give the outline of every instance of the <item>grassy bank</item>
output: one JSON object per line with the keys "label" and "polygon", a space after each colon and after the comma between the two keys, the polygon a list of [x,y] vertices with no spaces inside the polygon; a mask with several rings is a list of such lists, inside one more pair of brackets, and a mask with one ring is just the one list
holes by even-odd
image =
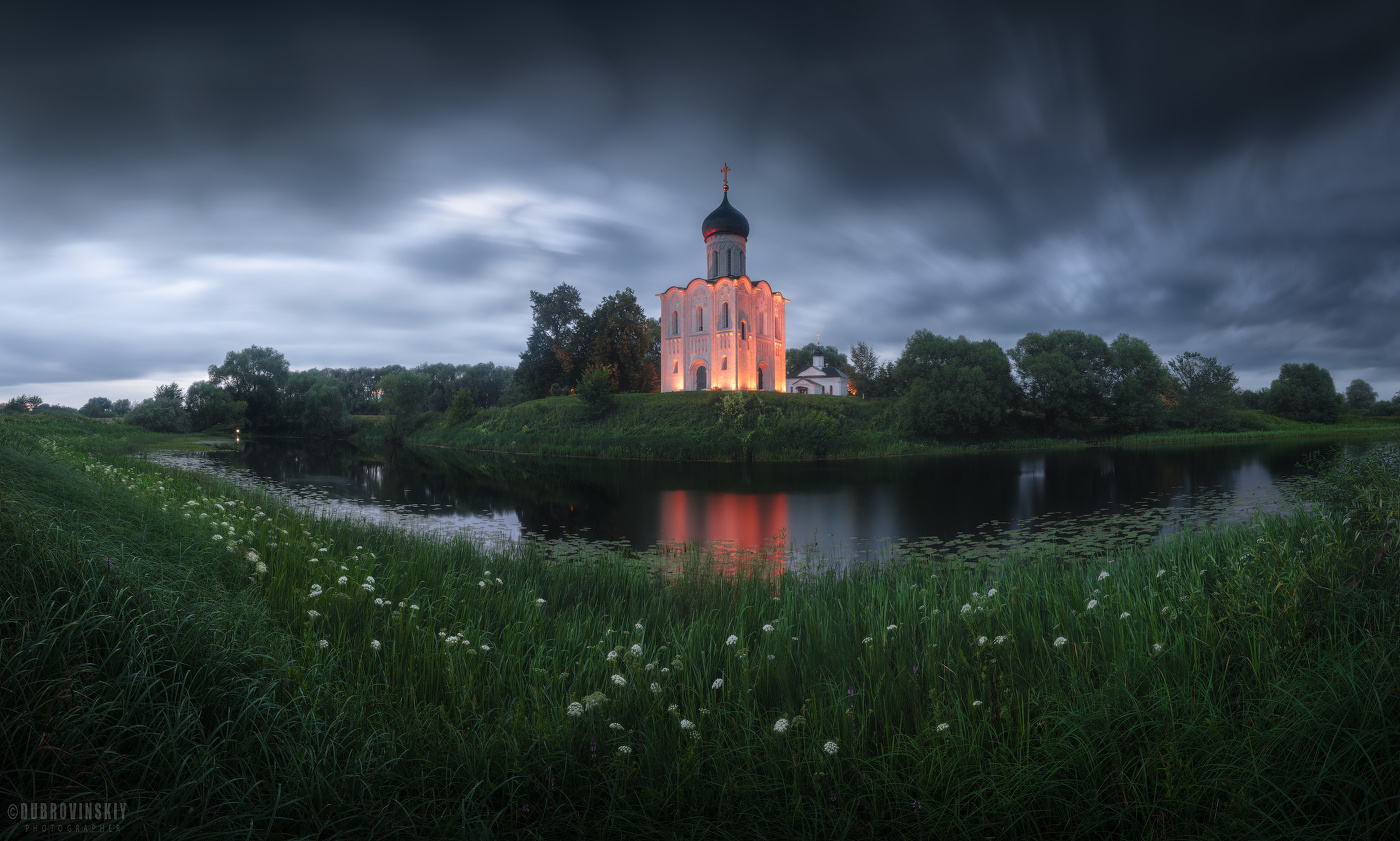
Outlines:
{"label": "grassy bank", "polygon": [[975,439],[937,441],[908,436],[899,431],[894,401],[827,398],[774,393],[692,392],[688,393],[617,395],[617,407],[603,417],[593,417],[579,396],[555,397],[484,411],[466,423],[451,426],[441,417],[409,439],[416,444],[546,455],[668,460],[792,460],[822,458],[855,458],[942,452],[1083,446],[1085,441],[1135,444],[1245,439],[1292,436],[1353,434],[1400,428],[1400,418],[1349,418],[1347,423],[1331,425],[1297,423],[1257,412],[1237,412],[1234,421],[1239,428],[1231,432],[1170,431],[1109,438],[1106,432],[1089,431],[1074,439],[1043,438],[1038,419],[1012,414],[998,431]]}
{"label": "grassy bank", "polygon": [[[126,835],[589,837],[869,838],[910,837],[1385,838],[1400,833],[1400,593],[1394,556],[1400,541],[1400,481],[1395,448],[1381,448],[1313,486],[1324,510],[1202,534],[1088,567],[1047,553],[994,565],[948,565],[933,554],[893,558],[847,575],[708,577],[696,552],[678,575],[659,576],[648,558],[530,543],[493,548],[300,515],[252,492],[110,454],[101,431],[0,420],[0,708],[8,712],[0,743],[3,795],[11,802],[123,801]],[[6,825],[5,837],[43,830],[33,822]]]}

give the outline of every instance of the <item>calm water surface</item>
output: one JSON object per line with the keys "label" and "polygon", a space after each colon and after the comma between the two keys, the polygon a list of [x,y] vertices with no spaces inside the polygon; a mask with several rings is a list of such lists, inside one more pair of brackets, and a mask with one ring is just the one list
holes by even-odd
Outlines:
{"label": "calm water surface", "polygon": [[261,486],[317,508],[439,532],[465,531],[488,537],[579,535],[598,540],[624,540],[640,549],[673,542],[714,542],[749,548],[774,541],[818,548],[830,557],[855,555],[876,542],[1015,530],[1029,523],[1086,515],[1154,511],[1209,511],[1215,520],[1245,519],[1259,510],[1281,510],[1290,505],[1282,489],[1310,455],[1335,449],[1337,442],[1299,439],[1207,445],[1008,452],[829,462],[733,464],[685,464],[529,457],[417,448],[368,459],[349,446],[315,445],[293,440],[261,439],[242,443],[237,451],[174,457],[183,464]]}

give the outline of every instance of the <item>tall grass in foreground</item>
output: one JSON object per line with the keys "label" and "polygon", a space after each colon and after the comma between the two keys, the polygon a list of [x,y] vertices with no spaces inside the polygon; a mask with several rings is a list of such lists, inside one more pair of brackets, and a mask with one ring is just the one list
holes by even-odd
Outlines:
{"label": "tall grass in foreground", "polygon": [[298,514],[262,495],[147,464],[93,458],[21,426],[0,425],[1,709],[12,710],[0,747],[10,801],[128,801],[130,831],[174,837],[216,834],[527,837],[829,837],[1048,836],[1384,838],[1400,833],[1400,676],[1395,549],[1400,539],[1400,471],[1394,446],[1334,469],[1311,488],[1325,510],[1192,536],[1092,567],[1046,552],[970,568],[927,554],[888,557],[845,574],[713,576],[698,549],[669,577],[647,559],[579,544],[524,543],[494,548]]}

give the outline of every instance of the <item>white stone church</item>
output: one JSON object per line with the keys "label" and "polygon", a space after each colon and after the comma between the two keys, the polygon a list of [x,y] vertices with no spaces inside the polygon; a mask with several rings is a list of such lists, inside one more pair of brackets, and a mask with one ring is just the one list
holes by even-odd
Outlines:
{"label": "white stone church", "polygon": [[750,229],[747,219],[728,202],[727,167],[723,201],[703,222],[702,231],[706,248],[707,276],[694,278],[683,287],[674,285],[660,294],[662,314],[661,392],[710,389],[786,391],[787,383],[785,347],[785,298],[764,280],[753,281],[746,273],[746,244]]}

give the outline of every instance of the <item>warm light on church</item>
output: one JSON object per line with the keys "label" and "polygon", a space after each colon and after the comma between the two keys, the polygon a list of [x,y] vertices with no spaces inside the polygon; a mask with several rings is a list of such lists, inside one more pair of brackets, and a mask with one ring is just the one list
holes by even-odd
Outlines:
{"label": "warm light on church", "polygon": [[706,250],[706,275],[689,281],[684,287],[672,286],[661,294],[662,318],[661,391],[666,392],[707,389],[785,391],[787,383],[785,348],[785,298],[764,280],[754,281],[746,274],[746,246],[750,228],[747,219],[729,203],[726,164],[723,201],[701,224]]}

